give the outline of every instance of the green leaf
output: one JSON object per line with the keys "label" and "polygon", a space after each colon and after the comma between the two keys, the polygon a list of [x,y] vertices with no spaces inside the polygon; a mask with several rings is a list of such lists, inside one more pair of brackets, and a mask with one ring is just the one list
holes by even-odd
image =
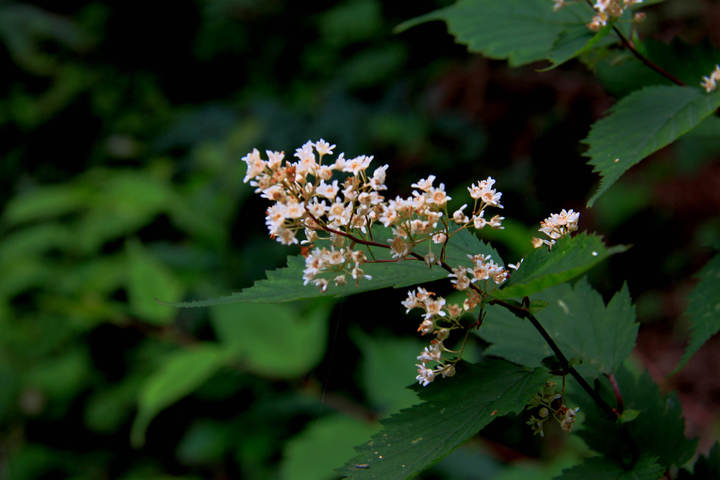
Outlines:
{"label": "green leaf", "polygon": [[681,471],[677,478],[680,480],[686,480],[695,479],[699,480],[720,478],[720,443],[716,442],[708,454],[699,457],[693,467],[693,472],[691,475],[686,471]]}
{"label": "green leaf", "polygon": [[573,237],[566,237],[559,239],[550,251],[545,248],[536,249],[528,255],[518,270],[512,274],[511,278],[503,288],[493,292],[493,296],[500,299],[521,298],[542,290],[551,286],[566,282],[582,274],[609,256],[627,250],[625,246],[606,247],[598,235],[588,234],[584,232]]}
{"label": "green leaf", "polygon": [[197,388],[219,369],[228,359],[228,352],[219,346],[211,344],[206,344],[191,349],[174,352],[167,356],[158,370],[149,377],[141,390],[138,401],[138,412],[132,426],[131,441],[134,446],[141,446],[145,440],[145,431],[152,418],[165,408],[187,395]]}
{"label": "green leaf", "polygon": [[685,313],[691,322],[691,334],[689,344],[676,371],[680,369],[701,347],[711,337],[720,330],[720,254],[712,258],[698,274],[699,281],[689,296],[687,309]]}
{"label": "green leaf", "polygon": [[[581,2],[570,4],[555,12],[551,2],[544,0],[461,0],[453,5],[405,22],[396,28],[401,31],[427,21],[442,20],[447,23],[449,31],[455,36],[458,43],[465,44],[471,52],[477,52],[494,59],[507,59],[513,67],[539,60],[555,57],[559,60],[572,58],[572,54],[582,49],[583,40],[589,41],[594,36],[585,26],[592,14],[592,10]],[[580,36],[580,25],[587,32]]]}
{"label": "green leaf", "polygon": [[173,308],[159,303],[158,299],[171,302],[179,300],[182,296],[182,286],[173,276],[170,270],[154,257],[138,242],[129,242],[127,246],[127,253],[129,262],[128,283],[127,287],[130,305],[135,313],[148,322],[159,324],[167,324],[174,318],[175,312]]}
{"label": "green leaf", "polygon": [[581,464],[564,471],[553,480],[658,480],[664,475],[665,468],[657,463],[657,459],[646,456],[641,456],[635,464],[628,468],[604,457],[594,457],[586,460]]}
{"label": "green leaf", "polygon": [[410,478],[446,455],[497,417],[522,411],[533,394],[538,391],[548,378],[548,373],[543,369],[530,370],[499,359],[487,359],[478,364],[460,364],[456,376],[449,379],[438,379],[426,388],[417,387],[423,403],[401,411],[382,421],[384,428],[367,443],[357,447],[359,454],[337,471],[349,478],[358,479],[367,478],[390,479]]}
{"label": "green leaf", "polygon": [[220,342],[252,372],[276,378],[291,378],[304,374],[318,363],[325,351],[327,332],[327,322],[329,309],[324,306],[316,307],[305,315],[301,315],[294,306],[271,304],[247,304],[242,304],[215,306],[211,311],[213,325]]}
{"label": "green leaf", "polygon": [[[575,367],[586,379],[596,378],[603,373],[612,373],[630,354],[634,347],[639,325],[635,322],[635,313],[626,284],[605,307],[601,295],[591,288],[585,279],[581,279],[573,287],[568,284],[559,285],[533,296],[533,300],[547,301],[548,306],[534,315],[569,359],[576,362]],[[500,305],[492,305],[487,308],[487,317],[478,334],[492,345],[486,350],[486,354],[495,355],[520,364],[532,367],[541,366],[543,358],[553,355],[552,351],[529,321],[517,317]]]}
{"label": "green leaf", "polygon": [[610,187],[626,171],[654,152],[664,147],[694,128],[720,107],[720,91],[709,94],[696,87],[664,86],[650,86],[624,97],[611,109],[609,115],[593,124],[589,136],[583,141],[590,146],[585,155],[591,158],[589,162],[602,177],[599,188],[588,202],[588,206],[592,206],[596,199]]}
{"label": "green leaf", "polygon": [[629,409],[625,409],[619,417],[618,420],[621,423],[626,423],[630,422],[634,420],[639,416],[640,412],[637,410]]}
{"label": "green leaf", "polygon": [[[618,389],[622,396],[625,409],[640,411],[636,419],[627,423],[621,423],[609,418],[573,380],[570,384],[569,403],[579,405],[585,417],[577,433],[589,447],[609,459],[626,465],[630,464],[634,453],[657,458],[657,462],[665,467],[682,465],[693,456],[698,441],[687,439],[684,435],[684,422],[682,416],[682,408],[676,394],[662,395],[657,386],[647,372],[636,378],[624,368],[620,368],[615,374]],[[615,396],[606,378],[600,378],[600,393],[610,405],[616,405]]]}
{"label": "green leaf", "polygon": [[552,62],[552,66],[540,70],[542,71],[548,71],[556,68],[566,62],[587,52],[600,45],[615,42],[614,36],[608,39],[607,35],[612,32],[613,23],[610,23],[596,33],[591,32],[585,24],[570,27],[559,35],[552,49],[548,55],[548,59]]}
{"label": "green leaf", "polygon": [[342,415],[337,414],[324,417],[309,423],[305,430],[288,441],[284,449],[283,460],[280,467],[281,478],[296,480],[330,480],[338,477],[333,472],[333,467],[353,456],[353,446],[374,434],[378,429],[378,425],[374,425]]}
{"label": "green leaf", "polygon": [[[288,257],[288,267],[268,271],[266,279],[257,281],[253,286],[229,296],[206,300],[170,304],[177,307],[203,307],[241,302],[274,303],[319,297],[340,297],[389,287],[400,288],[440,279],[447,278],[447,272],[438,266],[430,268],[423,262],[412,259],[390,263],[365,263],[362,268],[367,274],[372,276],[372,280],[362,279],[356,285],[351,278],[345,286],[331,285],[325,293],[313,285],[303,285],[304,258],[300,256]],[[467,231],[463,229],[451,238],[447,247],[447,262],[452,265],[469,264],[468,254],[490,254],[496,263],[503,264],[496,251]],[[375,259],[386,260],[391,258],[389,250],[377,247],[368,247]],[[379,241],[385,241],[392,236],[389,229],[379,227],[374,229],[374,238]],[[422,244],[418,250],[428,247]]]}
{"label": "green leaf", "polygon": [[66,184],[67,185],[47,186],[40,187],[20,194],[9,201],[3,215],[4,220],[10,224],[46,219],[83,209],[90,198],[90,192],[85,188],[78,185]]}

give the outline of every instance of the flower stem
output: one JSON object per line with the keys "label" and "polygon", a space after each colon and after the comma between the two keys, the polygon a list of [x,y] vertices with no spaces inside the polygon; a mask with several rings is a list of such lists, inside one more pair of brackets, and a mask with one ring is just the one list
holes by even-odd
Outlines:
{"label": "flower stem", "polygon": [[551,349],[563,367],[593,399],[600,409],[613,419],[618,417],[617,413],[590,385],[569,362],[567,358],[549,334],[538,320],[529,310],[528,300],[526,296],[521,306],[499,299],[494,299],[489,302],[491,304],[498,304],[512,311],[516,316],[528,319],[534,327],[540,334]]}
{"label": "flower stem", "polygon": [[[610,418],[615,419],[618,417],[618,412],[609,405],[570,364],[566,357],[552,338],[529,309],[529,301],[527,297],[523,300],[522,306],[513,303],[498,299],[494,299],[490,300],[489,304],[498,304],[512,311],[516,316],[528,319],[534,327],[540,334],[551,349],[564,368],[593,399],[600,409],[604,411]],[[329,227],[320,223],[311,213],[307,214],[325,231],[346,237],[355,243],[383,248],[390,249],[390,245],[363,239],[354,236],[346,232]],[[452,268],[443,260],[439,260],[440,266],[448,272],[452,272]],[[469,286],[484,297],[485,293],[480,288],[473,284]],[[410,252],[409,256],[419,260],[423,260],[422,256],[415,252]]]}
{"label": "flower stem", "polygon": [[[686,84],[675,76],[653,62],[639,51],[638,51],[633,42],[629,39],[613,24],[613,30],[618,36],[622,44],[638,59],[645,65],[675,84],[679,86],[685,86]],[[586,0],[587,3],[595,10],[591,0]]]}

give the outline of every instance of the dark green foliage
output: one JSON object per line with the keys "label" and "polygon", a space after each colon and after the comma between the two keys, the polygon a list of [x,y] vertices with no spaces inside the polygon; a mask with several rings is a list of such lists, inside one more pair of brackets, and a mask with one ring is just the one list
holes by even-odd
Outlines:
{"label": "dark green foliage", "polygon": [[691,335],[689,343],[678,368],[682,367],[700,348],[709,338],[720,330],[720,255],[715,255],[697,275],[700,280],[688,297],[688,306],[685,313],[691,322]]}
{"label": "dark green foliage", "polygon": [[[325,137],[348,155],[375,154],[375,165],[389,164],[387,196],[408,195],[410,182],[434,173],[448,187],[453,209],[467,201],[467,184],[492,174],[502,192],[506,229],[458,234],[447,249],[449,265],[469,265],[468,254],[489,253],[497,263],[527,258],[507,288],[494,292],[515,302],[529,293],[532,311],[556,334],[574,365],[589,378],[599,377],[601,393],[612,406],[616,400],[603,376],[626,358],[637,330],[626,286],[606,305],[586,283],[566,284],[616,250],[583,233],[568,243],[579,249],[528,252],[537,221],[552,211],[582,205],[594,179],[577,143],[612,101],[645,86],[672,86],[629,53],[609,27],[595,34],[584,27],[593,12],[582,0],[552,13],[552,0],[480,0],[452,2],[189,0],[178,2],[49,2],[8,0],[0,3],[0,144],[0,477],[16,480],[48,478],[143,480],[225,478],[316,480],[339,476],[331,470],[353,456],[352,447],[378,431],[420,440],[405,452],[379,433],[376,443],[391,453],[380,464],[367,447],[344,469],[350,476],[401,478],[393,461],[411,458],[414,475],[435,480],[547,480],[565,470],[563,478],[651,478],[659,471],[674,475],[695,446],[682,438],[683,423],[674,395],[661,396],[651,381],[616,372],[626,403],[621,423],[607,421],[569,380],[568,406],[582,405],[577,426],[589,448],[552,426],[544,439],[534,438],[518,414],[525,402],[548,376],[546,367],[530,370],[507,361],[561,368],[526,322],[492,306],[480,332],[494,335],[489,352],[506,357],[461,367],[457,376],[410,389],[416,357],[429,338],[414,334],[418,316],[404,316],[400,291],[374,289],[433,281],[428,287],[443,296],[451,289],[445,270],[413,260],[386,269],[372,264],[374,279],[317,298],[319,289],[301,286],[302,256],[268,239],[262,220],[265,206],[243,182],[243,155],[253,148],[291,151],[305,141]],[[636,248],[591,270],[592,285],[607,299],[626,281],[639,301],[638,316],[649,332],[674,325],[667,307],[693,289],[687,278],[707,259],[706,246],[720,245],[715,194],[718,120],[702,106],[703,122],[649,162],[643,162],[605,195],[606,206],[582,212],[581,226]],[[624,17],[615,23],[641,52],[685,82],[700,97],[698,82],[720,59],[710,24],[699,2],[668,2],[648,10],[648,22],[636,28]],[[711,263],[700,274],[687,319],[695,325],[687,358],[716,328],[697,298],[712,296]],[[424,19],[441,18],[471,51],[507,61],[488,61],[454,45],[440,22],[392,35],[393,25],[440,7]],[[718,447],[677,473],[677,479],[718,477]],[[176,309],[164,304],[215,296],[235,289],[241,302],[204,309]],[[713,349],[703,349],[671,383],[693,388],[707,370],[693,368]],[[637,133],[628,122],[607,143],[616,148]],[[482,340],[471,338],[463,355],[466,361],[483,357]],[[695,124],[694,116],[680,113],[660,133],[681,122],[676,137]],[[641,341],[637,358],[668,360]],[[593,263],[586,262],[585,249],[599,252]],[[651,262],[636,261],[642,252],[653,252]],[[564,63],[579,56],[586,65]],[[385,428],[374,420],[389,415]]]}
{"label": "dark green foliage", "polygon": [[678,475],[678,480],[683,480],[698,479],[696,480],[715,478],[720,478],[720,444],[715,443],[708,454],[699,456],[694,465],[691,473],[686,470],[681,470]]}
{"label": "dark green foliage", "polygon": [[611,255],[625,251],[627,247],[621,246],[607,247],[597,235],[583,233],[570,237],[561,238],[550,250],[544,247],[539,248],[530,253],[517,271],[513,273],[509,281],[498,291],[493,292],[493,296],[503,299],[512,298],[521,298],[543,290],[547,288],[573,279],[582,274],[604,259]]}
{"label": "dark green foliage", "polygon": [[357,447],[359,454],[350,460],[338,472],[349,478],[410,478],[446,455],[497,417],[522,411],[526,402],[544,383],[549,376],[544,369],[529,370],[503,360],[487,359],[478,364],[462,364],[458,369],[457,375],[449,380],[438,379],[426,388],[417,387],[422,403],[402,411],[381,422],[384,428],[372,437],[369,442]]}
{"label": "dark green foliage", "polygon": [[551,3],[544,0],[462,0],[449,7],[422,16],[402,24],[397,28],[404,29],[430,20],[443,20],[447,23],[449,31],[456,37],[456,41],[466,45],[470,51],[481,53],[488,57],[498,59],[507,59],[512,67],[540,60],[549,59],[558,64],[568,60],[582,52],[584,45],[593,39],[593,34],[584,26],[589,9],[581,2],[570,4],[555,13]]}
{"label": "dark green foliage", "polygon": [[588,202],[588,206],[592,206],[596,199],[618,180],[622,174],[651,154],[671,143],[697,126],[720,106],[720,92],[706,93],[698,87],[660,86],[650,86],[637,91],[620,100],[610,111],[609,115],[593,124],[589,136],[583,141],[589,145],[586,155],[591,158],[589,162],[602,177],[600,186]]}
{"label": "dark green foliage", "polygon": [[[637,410],[639,414],[635,419],[626,423],[618,423],[599,410],[584,392],[575,389],[570,398],[580,406],[585,418],[578,433],[590,448],[608,458],[627,467],[634,464],[638,457],[655,458],[657,463],[667,468],[672,465],[680,466],[690,459],[695,451],[697,441],[685,438],[681,406],[675,394],[662,395],[657,386],[646,372],[638,377],[633,376],[627,369],[620,369],[615,374],[625,409]],[[602,394],[611,406],[617,404],[607,380],[602,381]]]}
{"label": "dark green foliage", "polygon": [[[573,286],[566,284],[553,287],[533,296],[531,300],[544,302],[548,305],[536,313],[536,317],[580,373],[589,381],[605,373],[609,374],[615,371],[629,355],[634,347],[638,329],[627,286],[618,292],[606,306],[600,295],[591,288],[584,278]],[[482,327],[477,333],[485,340],[492,344],[485,353],[499,356],[514,362],[532,367],[540,366],[544,358],[553,355],[552,350],[528,321],[517,317],[504,307],[494,305],[488,307],[488,314]]]}
{"label": "dark green foliage", "polygon": [[631,467],[626,468],[605,458],[599,457],[595,457],[586,460],[581,464],[564,471],[560,476],[556,476],[554,480],[658,480],[663,476],[665,469],[655,461],[657,459],[646,457],[639,458]]}

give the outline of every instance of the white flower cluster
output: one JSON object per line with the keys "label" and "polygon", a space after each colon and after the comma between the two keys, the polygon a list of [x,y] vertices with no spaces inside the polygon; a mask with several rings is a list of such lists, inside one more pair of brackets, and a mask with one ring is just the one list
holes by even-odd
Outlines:
{"label": "white flower cluster", "polygon": [[435,337],[416,359],[420,362],[416,364],[418,374],[416,378],[421,385],[426,386],[438,376],[449,377],[455,375],[455,364],[459,358],[449,362],[444,361],[442,357],[444,352],[456,353],[445,347],[443,343],[448,337],[451,330],[462,328],[459,319],[463,312],[463,307],[455,304],[446,305],[446,300],[418,286],[417,290],[408,291],[408,297],[401,303],[406,309],[406,313],[416,308],[424,310],[423,320],[418,329],[423,335],[432,333]]}
{"label": "white flower cluster", "polygon": [[[501,208],[500,199],[502,194],[493,189],[494,180],[490,177],[467,188],[475,203],[468,217],[464,212],[468,205],[464,205],[451,216],[457,225],[452,230],[448,221],[447,202],[451,199],[446,193],[444,183],[434,187],[435,176],[431,175],[412,184],[413,189],[411,197],[386,200],[381,192],[387,189],[385,182],[388,164],[377,168],[370,175],[367,171],[374,157],[363,155],[347,160],[342,152],[332,162],[326,159],[336,147],[321,139],[316,142],[309,141],[295,151],[296,162],[285,160],[283,152],[266,151],[267,159],[262,159],[260,153],[256,148],[242,159],[248,166],[244,181],[250,183],[262,197],[274,202],[267,211],[266,224],[272,238],[286,245],[299,243],[312,245],[318,240],[330,240],[332,247],[307,250],[303,281],[326,290],[331,280],[337,285],[346,284],[348,274],[357,282],[361,278],[370,278],[362,269],[361,265],[368,261],[363,252],[352,248],[358,242],[354,239],[372,240],[372,225],[379,223],[391,229],[393,237],[388,240],[393,259],[401,260],[409,256],[418,245],[427,242],[429,252],[424,259],[430,264],[438,261],[430,248],[430,242],[444,245],[454,233],[465,228],[502,228],[503,217],[497,215],[485,220],[485,211],[488,206]],[[302,230],[305,239],[299,242],[298,235]],[[330,272],[330,277],[319,275]]]}
{"label": "white flower cluster", "polygon": [[718,83],[720,80],[720,65],[716,65],[715,69],[711,73],[709,76],[703,76],[701,86],[709,93],[717,89]]}
{"label": "white flower cluster", "polygon": [[488,280],[492,280],[495,284],[500,285],[506,281],[508,277],[508,270],[497,264],[491,259],[490,255],[485,255],[479,254],[477,255],[467,255],[473,261],[473,267],[457,267],[453,268],[453,273],[449,274],[452,279],[451,281],[458,290],[465,291],[469,289],[471,284],[475,284],[480,281]]}
{"label": "white flower cluster", "polygon": [[[410,290],[406,299],[400,303],[406,308],[406,313],[416,308],[424,310],[423,319],[418,328],[422,335],[431,334],[436,336],[417,358],[421,362],[417,365],[419,374],[416,378],[421,385],[426,386],[434,380],[437,375],[452,376],[455,372],[454,364],[461,358],[459,353],[454,360],[444,363],[441,357],[443,352],[457,353],[445,348],[443,342],[452,330],[466,328],[458,321],[464,313],[473,310],[482,300],[479,291],[483,291],[477,285],[480,281],[491,280],[498,285],[502,284],[508,277],[508,271],[494,262],[489,255],[469,255],[473,263],[473,267],[453,267],[452,272],[448,276],[456,289],[464,292],[466,297],[461,305],[457,304],[446,304],[446,300],[420,287],[414,290]],[[432,361],[433,367],[428,366]]]}
{"label": "white flower cluster", "polygon": [[559,213],[552,214],[541,222],[539,231],[545,234],[549,239],[532,238],[533,247],[538,248],[544,245],[552,247],[558,239],[578,229],[579,212],[574,212],[572,209],[568,211],[564,209]]}
{"label": "white flower cluster", "polygon": [[[597,31],[606,26],[609,20],[620,18],[626,9],[636,4],[642,3],[644,0],[595,0],[593,7],[595,14],[592,19],[587,25],[590,30]],[[567,0],[553,0],[553,8],[556,12],[567,4]],[[635,21],[642,21],[644,15],[635,16]]]}
{"label": "white flower cluster", "polygon": [[[466,228],[482,229],[486,227],[501,229],[504,218],[498,214],[486,219],[487,207],[501,208],[501,193],[494,188],[495,181],[491,176],[466,188],[473,201],[470,210],[466,203],[450,215],[447,208],[449,197],[443,184],[435,185],[435,176],[431,175],[412,184],[412,195],[386,200],[384,195],[387,165],[376,168],[370,175],[367,171],[374,157],[362,155],[348,160],[341,152],[332,162],[327,160],[336,147],[321,139],[316,142],[309,141],[295,151],[296,161],[286,161],[283,152],[268,151],[264,160],[256,148],[242,159],[248,166],[244,181],[256,188],[255,192],[274,203],[267,209],[266,223],[270,236],[285,245],[301,243],[305,260],[303,281],[326,291],[331,283],[344,286],[351,278],[357,283],[361,278],[370,279],[363,269],[364,263],[401,261],[409,257],[425,261],[429,265],[440,264],[450,272],[449,277],[455,288],[466,293],[462,305],[446,305],[445,299],[421,288],[410,291],[406,300],[402,302],[408,311],[415,308],[424,309],[423,320],[418,329],[423,335],[431,334],[435,337],[418,357],[418,382],[427,386],[437,375],[452,376],[461,353],[447,349],[443,343],[453,329],[467,329],[460,322],[460,317],[480,304],[486,281],[500,286],[508,277],[508,270],[494,262],[489,255],[468,255],[471,266],[449,266],[444,261],[445,247],[453,235]],[[376,260],[370,250],[371,261],[360,248],[372,246],[390,249],[391,258]],[[373,227],[377,222],[390,230],[391,238],[373,238]],[[415,249],[424,242],[427,246],[427,255],[421,256]],[[455,357],[449,361],[442,358],[444,352],[454,353]],[[432,248],[433,244],[440,246],[438,256]]]}

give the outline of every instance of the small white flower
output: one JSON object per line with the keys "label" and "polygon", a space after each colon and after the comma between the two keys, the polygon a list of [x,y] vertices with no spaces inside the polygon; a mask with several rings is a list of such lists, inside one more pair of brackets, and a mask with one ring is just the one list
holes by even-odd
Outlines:
{"label": "small white flower", "polygon": [[360,155],[360,156],[354,158],[346,161],[344,168],[341,171],[351,173],[356,177],[360,171],[366,170],[370,164],[373,158],[373,156]]}
{"label": "small white flower", "polygon": [[241,159],[247,164],[247,171],[243,181],[245,183],[254,178],[263,172],[267,166],[267,162],[263,161],[260,157],[260,153],[257,149],[252,149],[254,150]]}
{"label": "small white flower", "polygon": [[433,183],[436,177],[433,175],[429,175],[426,179],[422,179],[415,183],[411,184],[411,188],[416,188],[420,190],[425,192],[429,192],[432,188]]}
{"label": "small white flower", "polygon": [[385,185],[386,176],[386,172],[388,168],[388,164],[382,166],[375,169],[372,177],[370,181],[370,185],[372,189],[378,191],[388,189]]}
{"label": "small white flower", "polygon": [[333,202],[339,191],[338,182],[337,180],[333,180],[332,184],[327,184],[323,179],[316,189],[317,195],[324,197]]}
{"label": "small white flower", "polygon": [[321,157],[327,154],[331,154],[336,145],[331,145],[323,139],[319,139],[314,145],[316,150]]}
{"label": "small white flower", "polygon": [[445,242],[447,238],[446,234],[441,232],[433,235],[432,238],[433,243],[437,244],[441,244]]}
{"label": "small white flower", "polygon": [[453,213],[453,221],[459,225],[463,225],[469,222],[470,221],[468,217],[463,213],[463,211],[467,206],[467,204],[463,204],[463,206],[461,207]]}
{"label": "small white flower", "polygon": [[433,381],[435,377],[435,373],[432,369],[428,368],[423,364],[417,364],[418,370],[417,369],[418,374],[416,380],[423,386],[427,386]]}

